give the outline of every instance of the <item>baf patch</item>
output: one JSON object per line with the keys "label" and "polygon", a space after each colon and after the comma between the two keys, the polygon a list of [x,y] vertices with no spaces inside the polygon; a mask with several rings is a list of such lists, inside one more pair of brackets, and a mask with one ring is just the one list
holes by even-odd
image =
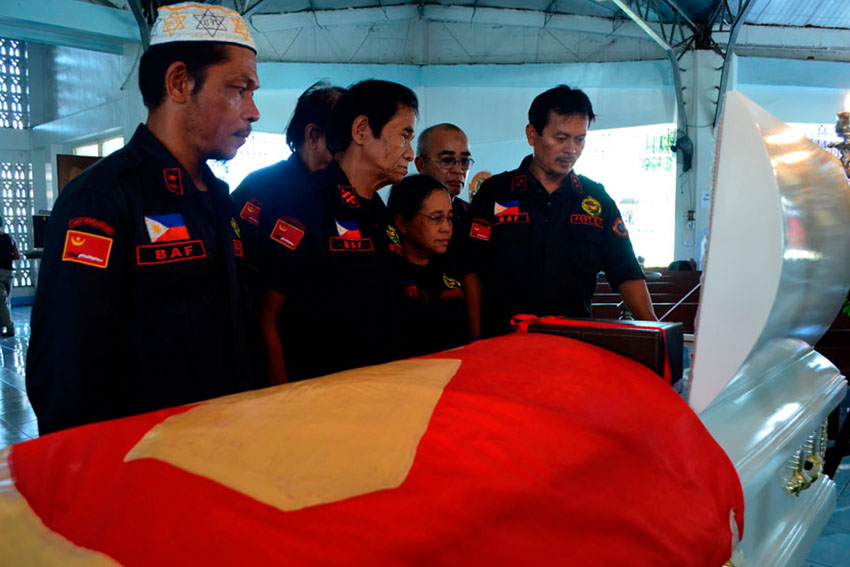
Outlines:
{"label": "baf patch", "polygon": [[591,216],[597,217],[602,213],[601,204],[594,197],[588,196],[582,201],[581,206],[584,211]]}
{"label": "baf patch", "polygon": [[374,249],[371,239],[363,237],[358,224],[356,220],[335,220],[335,226],[339,236],[330,238],[330,251],[370,251]]}
{"label": "baf patch", "polygon": [[140,245],[136,247],[137,261],[137,265],[149,265],[169,263],[198,259],[206,257],[206,253],[204,245],[201,240],[192,240],[188,241],[182,241],[173,243],[169,242],[147,245]]}
{"label": "baf patch", "polygon": [[615,234],[626,239],[629,235],[626,226],[621,218],[617,218],[614,222],[612,227]]}
{"label": "baf patch", "polygon": [[62,257],[62,261],[74,262],[100,268],[107,268],[112,246],[113,240],[114,239],[75,230],[67,230]]}

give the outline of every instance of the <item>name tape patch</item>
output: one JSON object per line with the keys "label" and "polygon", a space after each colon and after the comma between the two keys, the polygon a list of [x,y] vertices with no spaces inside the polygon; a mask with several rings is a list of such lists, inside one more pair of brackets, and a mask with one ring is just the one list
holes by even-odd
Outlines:
{"label": "name tape patch", "polygon": [[192,240],[172,243],[166,242],[166,243],[146,245],[140,245],[136,247],[137,259],[137,265],[149,265],[167,263],[204,258],[206,255],[204,244],[201,240]]}
{"label": "name tape patch", "polygon": [[602,217],[589,215],[575,214],[571,214],[570,217],[570,223],[580,225],[593,226],[602,229],[603,227],[603,221]]}
{"label": "name tape patch", "polygon": [[335,252],[348,251],[365,252],[375,250],[371,239],[365,238],[355,239],[339,236],[330,238],[330,250]]}

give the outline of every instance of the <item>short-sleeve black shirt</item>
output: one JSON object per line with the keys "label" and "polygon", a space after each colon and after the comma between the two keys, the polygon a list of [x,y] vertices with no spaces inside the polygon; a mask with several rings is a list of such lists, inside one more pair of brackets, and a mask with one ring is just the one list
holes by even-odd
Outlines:
{"label": "short-sleeve black shirt", "polygon": [[398,355],[397,293],[393,286],[391,256],[401,252],[399,238],[391,226],[388,212],[379,194],[365,200],[357,194],[335,161],[327,169],[310,177],[303,188],[294,190],[272,208],[263,211],[259,227],[265,261],[264,276],[267,286],[285,295],[286,300],[279,328],[289,379],[296,380],[395,359]]}
{"label": "short-sleeve black shirt", "polygon": [[303,189],[310,173],[296,152],[289,158],[249,174],[232,194],[238,215],[237,220],[239,225],[247,259],[253,264],[257,265],[261,262],[258,256],[258,229],[262,212],[265,207],[274,205],[276,201],[285,198],[288,192]]}
{"label": "short-sleeve black shirt", "polygon": [[258,385],[250,344],[244,292],[239,274],[242,270],[242,246],[226,184],[216,179],[206,167],[203,172],[208,191],[199,192],[188,173],[144,125],[139,127],[127,146],[78,175],[61,193],[50,216],[31,321],[31,338],[27,358],[27,392],[43,433],[78,425],[188,403],[240,391]]}
{"label": "short-sleeve black shirt", "polygon": [[467,342],[468,330],[465,297],[460,276],[453,269],[445,257],[433,257],[427,265],[416,265],[403,258],[399,258],[396,265],[398,282],[402,295],[400,312],[401,326],[402,355],[407,358],[436,352],[460,346]]}
{"label": "short-sleeve black shirt", "polygon": [[591,300],[596,287],[597,273],[604,271],[614,290],[624,281],[644,278],[616,204],[598,183],[571,171],[560,188],[549,194],[528,170],[533,156],[527,156],[517,170],[502,173],[486,180],[470,205],[470,227],[467,233],[465,253],[465,269],[480,274],[484,293],[482,319],[483,331],[487,336],[507,332],[512,316],[519,313],[589,317]]}

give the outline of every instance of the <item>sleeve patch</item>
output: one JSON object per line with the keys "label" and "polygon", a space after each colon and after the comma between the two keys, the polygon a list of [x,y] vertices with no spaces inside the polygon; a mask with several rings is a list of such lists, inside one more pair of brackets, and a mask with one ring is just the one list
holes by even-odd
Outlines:
{"label": "sleeve patch", "polygon": [[244,220],[255,226],[259,226],[259,219],[261,210],[261,206],[250,201],[246,201],[240,212],[239,217]]}
{"label": "sleeve patch", "polygon": [[278,219],[270,236],[272,240],[279,243],[292,250],[296,250],[304,235],[304,230],[301,229],[281,219]]}
{"label": "sleeve patch", "polygon": [[112,238],[105,237],[75,230],[67,230],[62,257],[62,261],[74,262],[100,268],[107,268],[113,242]]}
{"label": "sleeve patch", "polygon": [[620,237],[627,238],[629,235],[628,231],[622,219],[618,217],[614,222],[612,227],[614,232]]}
{"label": "sleeve patch", "polygon": [[470,230],[469,235],[470,237],[485,241],[489,241],[491,232],[491,227],[488,225],[473,221]]}

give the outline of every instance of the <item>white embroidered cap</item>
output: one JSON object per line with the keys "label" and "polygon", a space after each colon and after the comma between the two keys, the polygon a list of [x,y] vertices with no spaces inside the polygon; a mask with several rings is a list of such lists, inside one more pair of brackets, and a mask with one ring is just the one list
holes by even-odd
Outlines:
{"label": "white embroidered cap", "polygon": [[248,25],[238,12],[221,6],[192,2],[186,2],[158,8],[158,16],[151,31],[150,46],[183,41],[199,41],[228,43],[247,47],[256,53],[256,47]]}

